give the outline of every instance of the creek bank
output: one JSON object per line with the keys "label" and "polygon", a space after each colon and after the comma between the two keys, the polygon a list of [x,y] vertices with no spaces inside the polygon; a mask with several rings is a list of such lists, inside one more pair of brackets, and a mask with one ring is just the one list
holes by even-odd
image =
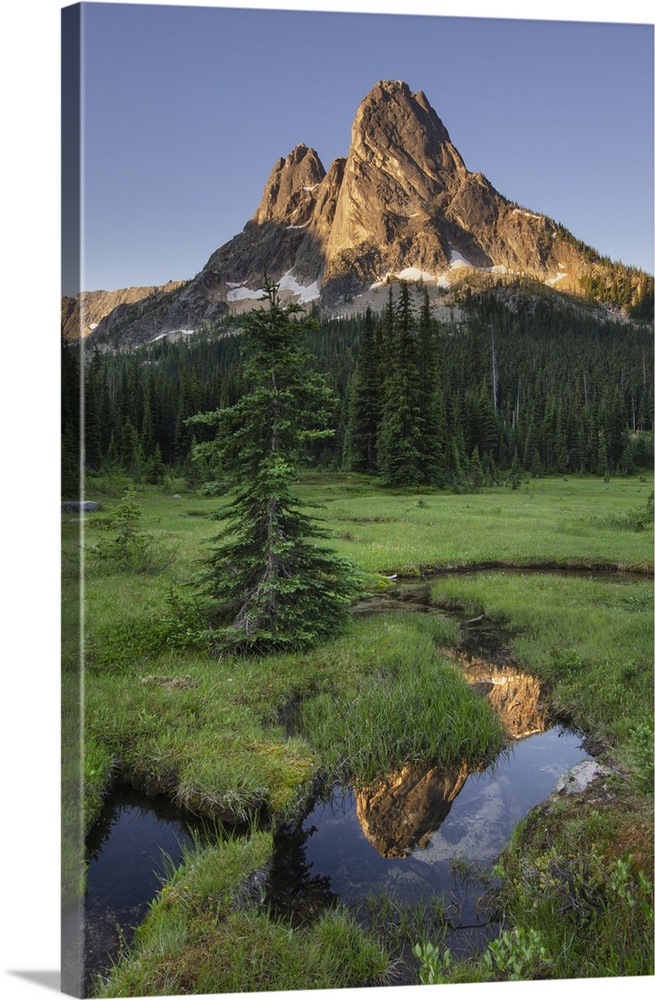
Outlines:
{"label": "creek bank", "polygon": [[543,573],[582,574],[588,573],[633,576],[640,578],[654,576],[654,566],[650,563],[624,564],[604,562],[588,562],[573,560],[567,560],[561,563],[556,561],[520,560],[512,561],[488,561],[477,563],[437,565],[419,565],[414,573],[397,574],[394,569],[383,572],[389,579],[395,575],[407,582],[418,579],[427,580],[444,575],[470,574],[479,572],[503,570],[508,571]]}
{"label": "creek bank", "polygon": [[147,914],[150,902],[156,895],[170,871],[180,864],[185,848],[192,846],[194,839],[203,835],[204,827],[197,817],[180,810],[164,797],[146,796],[122,780],[115,782],[96,823],[87,838],[86,851],[86,886],[84,902],[84,976],[88,993],[96,975],[105,972],[131,936],[131,929],[141,922]]}
{"label": "creek bank", "polygon": [[484,613],[470,618],[463,605],[456,603],[442,603],[432,600],[430,582],[432,576],[426,576],[424,581],[409,577],[397,577],[389,589],[377,594],[369,595],[352,606],[355,617],[391,613],[440,615],[457,623],[457,639],[454,647],[442,647],[438,650],[452,658],[477,658],[482,662],[500,665],[511,662],[511,644],[519,629],[510,629],[503,620],[492,618]]}

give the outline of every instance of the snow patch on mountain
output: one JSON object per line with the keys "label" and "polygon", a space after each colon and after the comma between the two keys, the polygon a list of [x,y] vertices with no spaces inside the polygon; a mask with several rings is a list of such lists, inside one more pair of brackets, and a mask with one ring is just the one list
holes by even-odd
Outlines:
{"label": "snow patch on mountain", "polygon": [[[281,292],[285,291],[298,296],[298,303],[307,303],[315,300],[320,297],[319,281],[315,281],[309,285],[301,285],[291,270],[285,273],[276,283]],[[252,299],[260,299],[264,294],[264,289],[251,289],[243,283],[238,284],[226,282],[228,290],[226,298],[228,302],[234,302]]]}
{"label": "snow patch on mountain", "polygon": [[478,269],[460,253],[453,249],[451,249],[450,262],[450,269],[452,270],[464,267],[476,270]]}
{"label": "snow patch on mountain", "polygon": [[398,272],[387,272],[383,278],[371,284],[370,289],[371,290],[381,287],[389,280],[416,281],[433,282],[437,282],[437,276],[433,274],[414,267],[407,267]]}
{"label": "snow patch on mountain", "polygon": [[235,286],[227,292],[226,299],[229,302],[234,302],[249,299],[259,299],[263,294],[263,289],[255,290],[249,288],[242,285]]}
{"label": "snow patch on mountain", "polygon": [[288,291],[299,296],[299,302],[304,303],[312,301],[320,297],[320,292],[317,280],[308,286],[301,285],[291,271],[288,271],[280,278],[278,283],[280,291]]}

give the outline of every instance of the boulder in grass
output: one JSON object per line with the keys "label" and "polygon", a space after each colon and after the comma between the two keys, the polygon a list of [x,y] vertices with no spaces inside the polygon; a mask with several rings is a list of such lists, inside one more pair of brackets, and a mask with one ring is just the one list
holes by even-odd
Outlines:
{"label": "boulder in grass", "polygon": [[99,505],[96,501],[87,500],[83,501],[62,501],[62,509],[69,513],[77,513],[82,512],[86,513],[91,512],[95,512],[99,510]]}

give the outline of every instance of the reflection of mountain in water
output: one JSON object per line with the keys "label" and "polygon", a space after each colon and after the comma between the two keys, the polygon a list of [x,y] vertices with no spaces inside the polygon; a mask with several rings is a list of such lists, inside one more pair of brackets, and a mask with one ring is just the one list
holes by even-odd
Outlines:
{"label": "reflection of mountain in water", "polygon": [[[452,803],[463,787],[469,771],[465,762],[458,766],[447,768],[436,766],[407,765],[378,784],[361,788],[355,792],[357,813],[363,833],[381,855],[388,858],[407,856],[417,847],[426,847],[449,813]],[[484,659],[451,654],[466,681],[487,698],[511,738],[518,739],[546,731],[549,727],[546,709],[541,702],[541,688],[538,678],[521,672],[509,664],[498,666]]]}
{"label": "reflection of mountain in water", "polygon": [[458,658],[458,667],[468,683],[486,697],[503,724],[509,736],[516,739],[543,732],[549,727],[546,708],[541,701],[541,686],[538,678],[521,672],[510,665],[496,666],[483,659],[469,658]]}
{"label": "reflection of mountain in water", "polygon": [[425,847],[446,818],[454,800],[463,787],[469,772],[467,764],[449,768],[410,764],[392,774],[376,785],[363,787],[355,791],[357,814],[362,830],[369,841],[383,857],[405,857],[418,846]]}

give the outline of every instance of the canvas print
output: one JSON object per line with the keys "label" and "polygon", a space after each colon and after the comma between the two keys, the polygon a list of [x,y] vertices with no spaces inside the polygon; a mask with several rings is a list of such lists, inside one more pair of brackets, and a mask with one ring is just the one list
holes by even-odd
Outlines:
{"label": "canvas print", "polygon": [[653,25],[83,2],[62,10],[63,202],[62,383],[62,987],[74,997],[130,997],[513,982],[653,976]]}

